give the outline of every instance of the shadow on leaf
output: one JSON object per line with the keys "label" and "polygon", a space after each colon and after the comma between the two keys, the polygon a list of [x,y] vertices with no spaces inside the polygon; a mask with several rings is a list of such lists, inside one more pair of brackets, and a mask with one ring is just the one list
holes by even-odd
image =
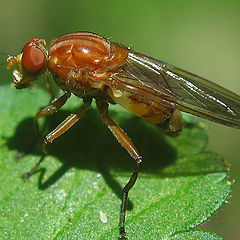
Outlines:
{"label": "shadow on leaf", "polygon": [[[93,171],[100,172],[103,176],[107,184],[111,187],[115,194],[121,198],[121,187],[118,182],[114,179],[114,174],[125,176],[129,176],[135,167],[135,162],[119,144],[114,138],[109,130],[103,124],[97,111],[91,108],[71,129],[62,136],[47,146],[49,154],[56,157],[62,162],[62,166],[46,181],[42,184],[44,169],[39,169],[42,173],[39,182],[39,189],[45,189],[56,182],[68,169],[72,168],[87,169]],[[199,151],[192,150],[194,146],[189,147],[194,140],[198,139],[202,135],[207,134],[199,126],[192,123],[186,124],[183,134],[179,137],[172,139],[160,133],[157,128],[149,125],[139,118],[135,117],[131,117],[123,121],[120,125],[131,138],[140,152],[143,156],[143,166],[141,170],[142,176],[159,177],[171,177],[201,175],[209,173],[226,171],[225,164],[218,164],[221,160],[216,154],[208,152],[203,149]],[[33,118],[28,118],[19,123],[15,133],[7,142],[9,149],[17,150],[20,154],[24,152],[41,157],[42,152],[40,146],[41,141],[37,140],[33,125]],[[60,111],[54,115],[47,117],[43,128],[45,135],[52,130],[64,119],[72,113],[68,111]],[[181,148],[188,148],[184,152]],[[182,150],[185,155],[180,155]],[[174,141],[174,146],[170,143]]]}
{"label": "shadow on leaf", "polygon": [[[56,182],[71,168],[85,169],[101,173],[105,181],[120,200],[122,196],[122,187],[114,176],[120,176],[129,177],[135,167],[135,162],[119,144],[114,138],[111,133],[103,124],[97,111],[91,108],[71,129],[62,136],[47,146],[49,155],[56,157],[62,164],[48,179],[43,182],[44,174],[47,169],[41,168],[36,171],[41,173],[39,179],[39,189],[43,190],[48,188]],[[193,144],[191,143],[200,136],[206,134],[200,127],[191,123],[186,126],[184,132],[180,137],[172,139],[162,134],[154,127],[147,124],[142,120],[136,117],[132,117],[121,121],[121,126],[131,138],[140,152],[143,156],[143,166],[141,170],[140,177],[151,178],[155,177],[160,178],[184,176],[193,176],[211,173],[226,171],[226,164],[219,164],[222,159],[214,153],[208,152],[201,148],[197,151],[194,150],[197,143]],[[33,118],[27,118],[18,124],[14,135],[6,140],[9,149],[17,150],[20,154],[23,153],[34,155],[41,158],[42,154],[41,147],[41,141],[37,140],[33,124]],[[64,119],[72,113],[68,111],[60,111],[57,114],[47,117],[43,126],[44,136],[53,129]],[[132,202],[128,200],[128,210],[133,208]],[[188,149],[189,144],[191,150]]]}
{"label": "shadow on leaf", "polygon": [[[87,169],[93,171],[100,172],[103,176],[106,182],[111,188],[117,196],[121,199],[122,188],[118,182],[113,178],[115,174],[120,175],[129,176],[135,167],[135,162],[119,144],[114,138],[109,130],[105,127],[101,121],[97,110],[90,109],[77,124],[62,136],[54,141],[54,143],[47,146],[49,155],[55,156],[62,162],[62,166],[51,176],[43,183],[42,180],[46,169],[41,168],[36,172],[41,172],[39,180],[39,189],[44,190],[53,184],[71,168]],[[143,156],[144,162],[142,172],[148,173],[159,178],[158,170],[170,165],[176,160],[177,156],[176,152],[166,140],[164,136],[152,127],[147,127],[143,121],[135,117],[125,120],[121,126],[129,135]],[[33,118],[27,118],[18,124],[14,135],[6,141],[9,149],[17,150],[20,154],[24,152],[27,154],[35,155],[41,157],[41,148],[39,143],[34,136],[36,136],[33,125]],[[56,114],[46,118],[43,128],[45,132],[50,131],[54,128],[71,113],[67,111],[61,111]]]}

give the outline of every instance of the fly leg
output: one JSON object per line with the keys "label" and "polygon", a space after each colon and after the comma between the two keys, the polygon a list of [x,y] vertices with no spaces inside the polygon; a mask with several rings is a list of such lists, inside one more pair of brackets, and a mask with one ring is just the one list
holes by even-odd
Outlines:
{"label": "fly leg", "polygon": [[66,92],[64,95],[59,98],[55,100],[48,106],[43,109],[37,113],[34,119],[34,123],[36,131],[38,136],[40,136],[40,133],[37,121],[38,119],[43,117],[48,116],[55,113],[57,111],[65,104],[67,100],[71,95],[71,93],[70,92]]}
{"label": "fly leg", "polygon": [[[88,101],[85,101],[83,107],[75,111],[69,116],[52,131],[44,138],[44,141],[42,147],[43,155],[42,157],[32,169],[28,172],[24,174],[23,175],[23,176],[25,179],[29,177],[34,174],[40,165],[44,158],[47,154],[46,145],[49,143],[51,143],[60,136],[67,131],[79,120],[89,107],[91,104],[91,100],[86,100]],[[46,109],[49,107],[45,108]]]}
{"label": "fly leg", "polygon": [[[54,113],[62,107],[66,102],[69,97],[70,97],[71,93],[67,92],[62,96],[54,101],[48,106],[43,109],[37,113],[34,119],[34,123],[36,132],[37,134],[37,138],[41,137],[40,136],[40,133],[39,128],[37,123],[37,119],[50,115]],[[44,159],[46,155],[46,150],[40,159],[34,167],[29,171],[23,174],[22,175],[24,179],[26,179],[28,178],[36,172],[41,163]],[[21,156],[19,154],[18,159],[21,157],[22,157],[23,153]]]}
{"label": "fly leg", "polygon": [[127,207],[128,192],[130,191],[130,190],[134,185],[138,177],[139,172],[142,161],[142,157],[139,155],[138,151],[131,140],[123,130],[109,117],[108,112],[108,104],[106,101],[98,100],[97,98],[97,106],[100,112],[103,123],[107,126],[121,146],[124,147],[129,154],[136,162],[136,167],[133,173],[132,174],[130,179],[123,189],[122,196],[122,203],[120,217],[120,238],[125,237],[127,237],[125,229],[125,218]]}
{"label": "fly leg", "polygon": [[34,120],[35,130],[37,135],[35,139],[34,139],[29,147],[23,152],[18,153],[16,157],[18,159],[16,160],[20,160],[27,152],[31,152],[30,151],[38,141],[41,135],[40,134],[39,128],[38,126],[37,119],[50,115],[54,113],[62,107],[66,102],[69,97],[70,97],[71,93],[67,92],[62,96],[54,101],[48,106],[43,109],[36,114]]}
{"label": "fly leg", "polygon": [[47,154],[46,147],[47,144],[52,142],[70,129],[84,114],[87,111],[91,104],[92,100],[91,99],[85,101],[83,106],[79,109],[75,111],[70,115],[62,122],[52,131],[45,137],[44,142],[42,148],[44,153]]}
{"label": "fly leg", "polygon": [[49,80],[49,76],[47,74],[46,79],[46,86],[51,97],[51,100],[54,100],[55,99],[54,92]]}

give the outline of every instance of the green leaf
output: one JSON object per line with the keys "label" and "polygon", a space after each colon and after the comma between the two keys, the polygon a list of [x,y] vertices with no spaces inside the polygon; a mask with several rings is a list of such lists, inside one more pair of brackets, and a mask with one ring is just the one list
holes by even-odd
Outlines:
{"label": "green leaf", "polygon": [[216,234],[208,232],[200,231],[188,231],[190,232],[185,232],[174,235],[173,237],[169,238],[169,240],[189,240],[196,239],[203,240],[201,239],[214,240],[220,240],[224,239],[220,236]]}
{"label": "green leaf", "polygon": [[[101,122],[94,105],[82,119],[65,134],[48,147],[49,154],[44,160],[38,172],[25,182],[21,179],[21,174],[31,169],[41,156],[40,144],[34,145],[20,161],[16,161],[16,155],[25,150],[32,144],[35,137],[33,119],[37,111],[48,104],[49,96],[42,90],[34,88],[18,91],[7,85],[0,89],[1,106],[0,111],[1,118],[0,123],[0,201],[1,217],[0,234],[2,238],[9,239],[117,239],[121,198],[121,190],[128,180],[136,164],[119,145],[108,130]],[[130,239],[222,239],[215,234],[192,230],[197,226],[210,217],[225,201],[231,190],[231,183],[228,179],[229,167],[223,159],[216,154],[205,150],[208,138],[204,126],[191,117],[186,117],[186,126],[182,135],[176,138],[171,138],[163,135],[153,126],[134,116],[115,104],[111,109],[111,117],[118,122],[131,138],[143,156],[144,163],[138,181],[129,194],[129,201],[126,222],[126,229]],[[41,129],[46,132],[52,129],[83,102],[78,98],[72,97],[63,109],[54,115],[40,121]]]}

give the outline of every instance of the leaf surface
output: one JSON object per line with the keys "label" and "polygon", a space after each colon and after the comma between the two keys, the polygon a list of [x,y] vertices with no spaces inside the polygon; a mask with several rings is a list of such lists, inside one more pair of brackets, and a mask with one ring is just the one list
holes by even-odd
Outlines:
{"label": "leaf surface", "polygon": [[[1,109],[0,132],[0,210],[0,235],[6,239],[118,239],[118,233],[119,215],[121,203],[121,190],[128,180],[135,166],[134,162],[115,140],[106,127],[102,123],[94,105],[81,120],[65,134],[48,147],[49,154],[44,160],[38,172],[25,182],[21,179],[21,174],[31,169],[41,156],[40,144],[36,144],[31,148],[35,135],[33,121],[34,116],[40,109],[48,104],[49,96],[42,90],[34,88],[18,91],[7,85],[0,88]],[[126,229],[130,239],[222,239],[216,234],[192,230],[197,226],[210,217],[225,201],[231,190],[231,183],[228,179],[229,167],[223,159],[216,154],[205,150],[208,139],[206,131],[203,125],[190,116],[185,116],[186,126],[182,135],[176,138],[171,138],[163,135],[153,126],[134,116],[115,104],[111,109],[111,116],[129,135],[143,156],[143,167],[136,185],[130,192],[126,220]],[[39,122],[44,135],[51,130],[83,102],[79,99],[73,96],[63,109]],[[28,149],[27,153],[20,161],[16,161],[16,154]]]}

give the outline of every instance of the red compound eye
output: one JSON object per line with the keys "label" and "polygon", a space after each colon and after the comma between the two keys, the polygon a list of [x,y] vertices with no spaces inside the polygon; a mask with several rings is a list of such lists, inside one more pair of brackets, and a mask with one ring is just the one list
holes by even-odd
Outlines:
{"label": "red compound eye", "polygon": [[42,50],[38,47],[37,42],[40,39],[32,39],[25,44],[22,50],[23,55],[22,56],[22,64],[23,66],[27,71],[35,73],[41,71],[45,65],[46,61],[46,58]]}
{"label": "red compound eye", "polygon": [[22,53],[30,46],[38,43],[41,39],[42,38],[35,38],[30,40],[23,46],[22,51]]}

